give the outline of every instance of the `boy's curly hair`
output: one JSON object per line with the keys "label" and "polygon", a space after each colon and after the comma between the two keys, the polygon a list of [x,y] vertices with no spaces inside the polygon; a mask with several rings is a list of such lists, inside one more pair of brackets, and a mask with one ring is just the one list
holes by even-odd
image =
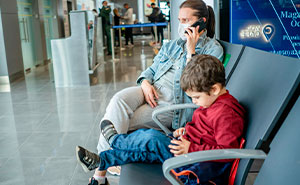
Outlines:
{"label": "boy's curly hair", "polygon": [[213,85],[219,83],[224,87],[225,85],[225,70],[223,64],[216,57],[209,55],[199,55],[194,57],[193,57],[191,61],[187,64],[182,74],[180,82],[181,83],[181,87],[184,91],[191,90],[191,91],[204,92],[209,93]]}

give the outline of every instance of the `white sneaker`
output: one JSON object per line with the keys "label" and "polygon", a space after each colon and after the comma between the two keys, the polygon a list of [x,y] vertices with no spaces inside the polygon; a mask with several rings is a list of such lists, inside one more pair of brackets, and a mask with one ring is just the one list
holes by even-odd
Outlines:
{"label": "white sneaker", "polygon": [[114,167],[109,167],[107,170],[110,174],[119,176],[121,172],[121,167],[119,166],[112,166]]}

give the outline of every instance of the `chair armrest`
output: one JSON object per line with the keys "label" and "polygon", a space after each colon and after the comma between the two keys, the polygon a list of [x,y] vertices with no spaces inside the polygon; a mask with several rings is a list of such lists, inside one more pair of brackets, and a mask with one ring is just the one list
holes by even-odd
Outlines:
{"label": "chair armrest", "polygon": [[152,118],[157,125],[167,134],[169,134],[172,132],[160,122],[157,117],[158,117],[158,115],[174,110],[190,108],[196,108],[200,107],[194,104],[175,104],[173,105],[167,106],[154,110],[152,114]]}
{"label": "chair armrest", "polygon": [[251,159],[265,159],[267,155],[261,150],[243,149],[222,149],[218,150],[210,150],[195,152],[190,153],[171,158],[167,160],[163,163],[163,172],[165,177],[174,185],[178,185],[183,184],[179,181],[178,181],[170,171],[173,169],[183,166],[199,162],[215,160],[228,159],[246,158]]}

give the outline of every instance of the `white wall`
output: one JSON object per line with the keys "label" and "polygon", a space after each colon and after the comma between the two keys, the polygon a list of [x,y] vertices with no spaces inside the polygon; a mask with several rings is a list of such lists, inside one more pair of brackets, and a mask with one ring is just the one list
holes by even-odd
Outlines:
{"label": "white wall", "polygon": [[171,38],[172,40],[178,38],[179,38],[178,31],[177,32],[179,23],[178,19],[179,9],[180,4],[186,0],[172,0],[171,2],[170,0],[171,6],[170,14],[171,24]]}
{"label": "white wall", "polygon": [[[8,75],[11,76],[17,73],[25,71],[24,70],[23,63],[21,46],[21,42],[19,28],[18,13],[17,8],[17,4],[16,0],[9,0],[11,1],[4,0],[0,0],[1,13],[2,35],[3,39],[2,44],[2,48],[1,53],[4,52],[6,53],[6,60],[0,60],[2,67],[2,62],[6,63]],[[4,50],[3,47],[3,42],[4,44]],[[5,55],[1,56],[2,57]]]}
{"label": "white wall", "polygon": [[[95,2],[94,0],[77,0],[76,3],[77,1],[77,5],[81,6],[81,9],[84,10],[91,10],[95,8],[96,7]],[[77,8],[79,8],[78,6]]]}
{"label": "white wall", "polygon": [[8,76],[8,74],[6,62],[6,53],[4,43],[4,38],[2,26],[1,11],[1,7],[0,9],[0,77],[3,76]]}
{"label": "white wall", "polygon": [[214,8],[214,1],[216,0],[204,0],[204,2],[208,5],[209,5]]}

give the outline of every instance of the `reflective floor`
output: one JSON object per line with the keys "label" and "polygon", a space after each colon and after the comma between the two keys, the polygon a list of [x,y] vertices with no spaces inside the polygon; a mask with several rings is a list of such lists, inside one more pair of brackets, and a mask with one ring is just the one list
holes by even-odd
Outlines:
{"label": "reflective floor", "polygon": [[[30,73],[26,75],[26,78],[12,84],[10,88],[6,86],[0,88],[0,185],[81,185],[88,184],[88,179],[94,173],[85,173],[77,162],[75,155],[75,146],[80,145],[84,146],[95,153],[99,134],[99,129],[98,125],[104,113],[106,107],[110,99],[114,93],[126,87],[135,85],[135,81],[139,74],[148,66],[152,64],[152,60],[154,56],[154,52],[147,42],[150,40],[136,39],[134,48],[127,48],[116,56],[121,61],[113,62],[106,58],[105,62],[99,61],[101,64],[92,80],[94,84],[90,87],[84,88],[55,88],[54,84],[50,79],[47,67],[39,67],[35,69]],[[111,185],[117,185],[119,180],[117,176],[107,175]],[[257,173],[249,175],[246,185],[253,184]]]}
{"label": "reflective floor", "polygon": [[[148,42],[141,39],[136,41],[134,48],[128,48],[115,56],[121,60],[117,62],[109,61],[109,57],[105,62],[102,61],[96,76],[93,80],[94,85],[86,88],[55,88],[54,84],[50,79],[48,71],[46,67],[39,67],[35,69],[30,73],[26,75],[25,79],[19,81],[12,84],[9,92],[0,92],[0,185],[44,185],[80,185],[87,184],[88,178],[92,176],[92,173],[85,173],[77,162],[75,155],[75,146],[80,145],[84,146],[92,151],[96,152],[96,148],[99,134],[98,124],[112,95],[119,90],[129,86],[135,85],[135,81],[137,77],[147,66],[151,65],[154,53]],[[118,177],[114,176],[109,176],[109,180],[110,184],[114,185],[118,184]]]}

